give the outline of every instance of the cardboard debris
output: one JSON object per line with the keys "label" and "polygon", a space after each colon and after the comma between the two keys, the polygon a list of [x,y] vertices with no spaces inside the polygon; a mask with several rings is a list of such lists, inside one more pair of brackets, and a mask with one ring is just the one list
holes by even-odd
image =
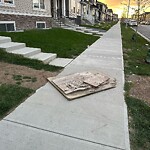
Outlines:
{"label": "cardboard debris", "polygon": [[108,82],[110,78],[108,76],[102,75],[98,73],[97,74],[93,74],[88,78],[84,80],[84,82],[92,86],[97,87],[103,84],[109,83]]}
{"label": "cardboard debris", "polygon": [[112,88],[114,88],[116,85],[116,79],[110,77],[102,73],[98,72],[84,72],[80,73],[77,73],[63,77],[48,78],[48,79],[52,85],[58,89],[66,98],[70,100],[84,96],[98,92]]}

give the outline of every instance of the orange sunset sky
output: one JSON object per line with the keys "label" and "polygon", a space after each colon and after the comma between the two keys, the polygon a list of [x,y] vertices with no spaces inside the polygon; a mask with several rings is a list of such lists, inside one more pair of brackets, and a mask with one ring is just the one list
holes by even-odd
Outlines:
{"label": "orange sunset sky", "polygon": [[[124,7],[128,7],[124,5],[123,5],[124,4],[128,4],[128,0],[97,0],[103,3],[107,4],[108,8],[113,9],[114,13],[116,13],[120,16],[118,17],[121,17],[123,10]],[[132,0],[131,1],[131,6],[134,7],[135,7],[136,3],[134,1],[134,5],[132,1]],[[134,13],[134,12],[131,8],[130,11],[130,15]],[[149,11],[150,13],[150,8],[145,11]],[[122,4],[121,3],[122,3],[124,3]]]}

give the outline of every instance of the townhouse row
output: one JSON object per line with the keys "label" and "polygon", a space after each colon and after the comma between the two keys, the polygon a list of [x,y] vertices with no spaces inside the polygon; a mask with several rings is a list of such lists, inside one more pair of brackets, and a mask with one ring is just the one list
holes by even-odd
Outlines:
{"label": "townhouse row", "polygon": [[118,18],[117,14],[113,14],[113,13],[112,9],[108,9],[107,5],[96,0],[0,0],[0,31],[7,31],[22,30],[26,29],[43,28],[51,28],[49,27],[55,26],[55,21],[59,19],[60,18],[68,18],[72,20],[80,20],[78,23],[80,24],[81,20],[83,20],[88,21],[88,22],[93,24],[97,22],[104,21],[110,21],[115,20],[115,22]]}
{"label": "townhouse row", "polygon": [[[150,22],[150,12],[145,12],[139,15],[139,22],[145,21],[146,22]],[[132,17],[132,19],[138,20],[138,14],[133,14]]]}

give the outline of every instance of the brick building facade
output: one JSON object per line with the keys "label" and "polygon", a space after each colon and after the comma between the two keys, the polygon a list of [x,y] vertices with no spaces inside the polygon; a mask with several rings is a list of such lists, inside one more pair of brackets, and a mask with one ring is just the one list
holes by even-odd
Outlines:
{"label": "brick building facade", "polygon": [[51,16],[50,5],[50,1],[48,0],[7,0],[0,0],[0,30],[3,31],[20,30],[38,28],[50,28],[52,25]]}

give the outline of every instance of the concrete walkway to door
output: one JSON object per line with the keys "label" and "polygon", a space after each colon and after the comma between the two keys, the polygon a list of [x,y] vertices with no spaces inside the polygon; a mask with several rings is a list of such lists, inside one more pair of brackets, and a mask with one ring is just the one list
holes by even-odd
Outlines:
{"label": "concrete walkway to door", "polygon": [[105,35],[90,46],[79,56],[67,66],[59,76],[63,76],[74,73],[92,70],[96,70],[101,71],[117,79],[117,87],[115,88],[71,101],[66,100],[53,86],[49,83],[37,90],[37,92],[30,97],[9,115],[0,122],[0,149],[3,150],[129,150],[128,119],[126,105],[124,99],[124,74],[122,46],[120,24],[118,23],[109,30]]}

